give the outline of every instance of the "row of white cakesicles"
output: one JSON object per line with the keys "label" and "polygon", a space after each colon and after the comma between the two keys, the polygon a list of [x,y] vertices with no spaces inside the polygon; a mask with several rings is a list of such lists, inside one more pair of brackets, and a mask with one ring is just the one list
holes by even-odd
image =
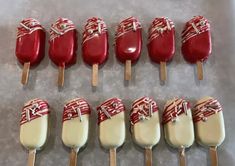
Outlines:
{"label": "row of white cakesicles", "polygon": [[[166,103],[162,117],[162,123],[164,131],[164,136],[168,144],[173,147],[179,149],[179,161],[181,166],[186,165],[185,158],[185,148],[190,147],[193,143],[195,138],[198,143],[202,145],[210,148],[211,160],[211,165],[214,166],[218,165],[216,148],[222,143],[225,137],[225,130],[222,109],[220,103],[215,99],[211,97],[204,97],[198,101],[191,111],[189,102],[180,98],[175,98]],[[145,96],[134,101],[130,114],[131,132],[134,142],[145,149],[145,162],[147,166],[152,166],[152,147],[156,145],[160,139],[160,126],[159,109],[156,102],[151,98]],[[20,140],[23,146],[29,150],[28,166],[34,166],[36,150],[38,150],[45,144],[48,133],[49,112],[49,106],[46,101],[39,99],[34,99],[26,103],[22,111],[20,125]],[[110,166],[116,166],[116,149],[124,143],[126,130],[125,119],[125,107],[120,98],[112,98],[107,100],[97,107],[99,132],[99,140],[102,147],[110,150]],[[70,161],[70,166],[77,166],[77,154],[80,148],[84,146],[88,140],[89,124],[89,119],[91,111],[89,104],[83,98],[76,98],[67,102],[64,107],[63,116],[62,140],[65,145],[71,148]]]}

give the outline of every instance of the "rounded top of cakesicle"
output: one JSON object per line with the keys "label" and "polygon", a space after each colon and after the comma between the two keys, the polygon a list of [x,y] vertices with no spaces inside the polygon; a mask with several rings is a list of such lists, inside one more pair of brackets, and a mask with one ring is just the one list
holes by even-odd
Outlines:
{"label": "rounded top of cakesicle", "polygon": [[148,39],[148,49],[149,55],[152,61],[157,62],[157,63],[170,61],[173,57],[175,50],[175,26],[173,22],[169,18],[165,17],[161,17],[159,18],[155,18],[150,26],[149,30]]}
{"label": "rounded top of cakesicle", "polygon": [[134,124],[139,122],[140,121],[151,118],[153,115],[153,113],[158,111],[158,107],[156,103],[152,98],[145,96],[138,99],[133,102],[131,111],[130,116],[131,124],[134,125]]}
{"label": "rounded top of cakesicle", "polygon": [[209,116],[216,114],[221,111],[222,111],[222,108],[219,102],[215,99],[211,97],[204,97],[198,101],[194,107],[193,116],[194,123],[196,123],[200,121],[206,122]]}
{"label": "rounded top of cakesicle", "polygon": [[192,19],[187,22],[182,33],[182,46],[181,50],[185,60],[191,63],[195,63],[198,61],[205,61],[211,53],[212,46],[211,39],[210,25],[208,20],[205,17],[201,16],[194,16]]}
{"label": "rounded top of cakesicle", "polygon": [[56,65],[61,66],[69,65],[70,64],[75,63],[76,59],[77,41],[77,34],[76,29],[74,23],[70,20],[66,18],[60,18],[56,20],[56,22],[51,25],[50,32],[50,37],[49,44],[50,42],[49,54],[50,58]]}
{"label": "rounded top of cakesicle", "polygon": [[81,116],[86,114],[90,114],[91,112],[90,107],[86,100],[82,98],[76,98],[71,100],[70,100],[64,105],[63,118],[63,122],[74,118],[79,117],[80,119],[80,121],[82,121]]}
{"label": "rounded top of cakesicle", "polygon": [[20,63],[25,64],[23,63],[30,62],[30,66],[36,65],[42,60],[44,56],[45,38],[45,33],[44,29],[38,20],[37,20],[33,18],[27,18],[22,20],[17,28],[17,30],[16,51],[15,49],[16,56]]}
{"label": "rounded top of cakesicle", "polygon": [[115,38],[115,49],[116,55],[119,61],[121,61],[122,63],[126,63],[124,62],[131,59],[132,63],[136,62],[138,60],[141,53],[142,45],[142,28],[140,22],[134,17],[130,17],[120,22],[116,31]]}
{"label": "rounded top of cakesicle", "polygon": [[164,107],[164,111],[162,117],[163,117],[162,122],[163,124],[167,124],[169,122],[173,122],[177,121],[178,116],[182,115],[180,114],[186,114],[187,116],[187,112],[189,108],[190,110],[190,103],[187,101],[183,99],[179,98],[174,98],[176,99],[171,99],[173,100],[168,101]]}
{"label": "rounded top of cakesicle", "polygon": [[43,30],[44,32],[44,29],[38,20],[37,20],[33,18],[25,18],[27,19],[23,19],[20,23],[20,24],[17,28],[18,32],[17,30],[17,38],[19,38],[28,34],[30,34],[37,30]]}
{"label": "rounded top of cakesicle", "polygon": [[22,110],[21,116],[20,125],[22,125],[33,120],[43,116],[44,115],[45,115],[49,114],[50,110],[49,112],[49,106],[47,102],[41,99],[37,98],[35,99],[33,99],[25,103],[25,104]]}
{"label": "rounded top of cakesicle", "polygon": [[84,28],[83,36],[82,49],[82,54],[84,62],[90,65],[96,64],[100,65],[104,63],[107,60],[108,56],[108,34],[107,27],[105,23],[101,18],[93,17],[88,19]]}
{"label": "rounded top of cakesicle", "polygon": [[121,99],[114,97],[115,98],[111,98],[105,101],[100,105],[97,107],[98,115],[98,124],[99,124],[104,121],[108,119],[111,119],[111,117],[124,111],[125,111],[125,109],[124,104],[123,104]]}

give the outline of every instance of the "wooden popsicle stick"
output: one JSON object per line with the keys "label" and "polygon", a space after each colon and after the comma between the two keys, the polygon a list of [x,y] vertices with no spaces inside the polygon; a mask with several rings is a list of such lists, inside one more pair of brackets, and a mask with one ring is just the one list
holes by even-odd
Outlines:
{"label": "wooden popsicle stick", "polygon": [[23,85],[27,84],[28,80],[30,66],[30,62],[26,62],[28,63],[24,63],[22,75],[21,82]]}
{"label": "wooden popsicle stick", "polygon": [[93,64],[92,67],[92,86],[96,86],[95,87],[98,85],[98,64]]}
{"label": "wooden popsicle stick", "polygon": [[112,148],[114,149],[110,149],[110,166],[116,166],[116,148]]}
{"label": "wooden popsicle stick", "polygon": [[64,84],[64,74],[65,66],[59,66],[59,70],[58,81],[58,86],[63,86]]}
{"label": "wooden popsicle stick", "polygon": [[211,166],[218,166],[218,160],[217,151],[217,147],[215,146],[216,147],[211,147],[209,148],[211,161]]}
{"label": "wooden popsicle stick", "polygon": [[180,166],[186,166],[186,159],[185,152],[185,148],[180,148],[179,151],[179,158]]}
{"label": "wooden popsicle stick", "polygon": [[27,166],[34,166],[35,162],[36,153],[36,149],[32,149],[34,150],[29,150],[28,159],[28,161]]}
{"label": "wooden popsicle stick", "polygon": [[203,80],[203,62],[199,61],[197,61],[197,75],[199,80]]}
{"label": "wooden popsicle stick", "polygon": [[145,151],[145,165],[148,166],[152,166],[152,148],[146,148]]}
{"label": "wooden popsicle stick", "polygon": [[77,155],[78,151],[75,149],[71,149],[70,156],[70,162],[69,166],[77,166]]}
{"label": "wooden popsicle stick", "polygon": [[126,60],[125,65],[125,80],[127,80],[127,81],[131,80],[131,60]]}
{"label": "wooden popsicle stick", "polygon": [[160,62],[160,77],[161,81],[166,81],[167,77],[167,73],[166,62]]}

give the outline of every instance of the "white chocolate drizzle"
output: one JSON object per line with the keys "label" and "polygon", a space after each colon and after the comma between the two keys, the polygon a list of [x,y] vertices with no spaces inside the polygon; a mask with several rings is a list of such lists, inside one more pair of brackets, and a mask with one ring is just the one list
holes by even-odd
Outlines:
{"label": "white chocolate drizzle", "polygon": [[140,22],[134,17],[130,17],[126,19],[122,21],[121,21],[117,28],[115,35],[115,39],[116,39],[131,31],[137,31],[135,30],[140,29],[142,28]]}
{"label": "white chocolate drizzle", "polygon": [[197,35],[201,35],[200,34],[205,32],[210,31],[210,25],[208,20],[202,16],[194,16],[192,19],[187,22],[182,33],[182,43],[184,43],[190,39],[197,36]]}
{"label": "white chocolate drizzle", "polygon": [[75,27],[74,23],[70,20],[66,18],[59,18],[55,23],[51,25],[50,32],[50,41],[51,41],[63,35],[69,31],[74,30],[75,28]]}
{"label": "white chocolate drizzle", "polygon": [[16,29],[18,29],[17,34],[17,38],[21,38],[22,37],[25,35],[30,34],[37,30],[44,30],[44,29],[41,25],[39,21],[33,18],[27,18],[25,19],[20,22],[20,26]]}
{"label": "white chocolate drizzle", "polygon": [[166,33],[170,31],[174,30],[175,26],[173,22],[173,21],[166,17],[163,17],[159,18],[155,18],[152,23],[149,29],[148,42],[149,43],[156,38],[160,36],[163,36],[165,32]]}

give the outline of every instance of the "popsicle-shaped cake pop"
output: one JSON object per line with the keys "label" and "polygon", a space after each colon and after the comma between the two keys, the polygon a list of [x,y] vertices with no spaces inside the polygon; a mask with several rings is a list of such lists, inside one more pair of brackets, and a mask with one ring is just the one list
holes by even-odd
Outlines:
{"label": "popsicle-shaped cake pop", "polygon": [[115,36],[115,48],[116,56],[119,61],[123,63],[125,63],[125,80],[130,80],[131,78],[131,64],[136,62],[139,58],[141,53],[142,43],[142,28],[140,22],[134,17],[130,17],[126,19],[122,20],[118,26]]}
{"label": "popsicle-shaped cake pop", "polygon": [[187,22],[182,33],[182,53],[186,61],[190,63],[197,64],[198,79],[201,80],[203,79],[203,62],[206,61],[211,53],[212,49],[210,26],[209,22],[205,17],[201,16],[194,16],[192,19]]}
{"label": "popsicle-shaped cake pop", "polygon": [[23,146],[28,150],[29,150],[28,162],[27,166],[34,166],[35,160],[36,150],[40,150],[45,143],[47,138],[48,132],[48,123],[50,110],[49,112],[49,106],[47,102],[43,100],[37,98],[29,101],[24,105],[21,115],[20,126],[20,141]]}
{"label": "popsicle-shaped cake pop", "polygon": [[177,98],[167,102],[164,108],[163,117],[162,122],[164,127],[164,131],[166,142],[171,146],[175,148],[178,148],[180,152],[180,166],[184,166],[186,165],[185,156],[185,148],[189,147],[193,144],[194,140],[194,133],[193,120],[191,110],[189,104],[186,100],[178,98]]}
{"label": "popsicle-shaped cake pop", "polygon": [[110,152],[110,166],[116,166],[116,149],[121,146],[124,142],[125,138],[125,114],[124,116],[125,109],[121,99],[117,98],[111,98],[102,103],[101,105],[97,107],[98,115],[99,135],[99,139],[102,147],[109,150]]}
{"label": "popsicle-shaped cake pop", "polygon": [[66,18],[58,18],[55,23],[51,25],[50,34],[50,38],[49,45],[50,43],[49,52],[49,56],[52,61],[57,65],[59,69],[58,84],[59,86],[63,86],[64,82],[64,68],[76,63],[76,59],[77,41],[77,31],[76,31],[74,23]]}
{"label": "popsicle-shaped cake pop", "polygon": [[159,142],[160,138],[160,122],[159,118],[158,107],[156,103],[152,98],[147,97],[143,97],[134,101],[133,105],[132,103],[132,108],[130,116],[131,124],[131,130],[132,136],[136,144],[145,149],[145,158],[146,166],[152,166],[152,147],[154,146]]}
{"label": "popsicle-shaped cake pop", "polygon": [[83,147],[87,141],[88,137],[89,125],[89,117],[91,112],[88,104],[84,99],[80,98],[76,98],[74,99],[69,101],[65,104],[63,114],[63,119],[62,136],[62,140],[63,142],[66,146],[71,148],[70,161],[70,166],[77,166],[77,154],[79,150],[79,149]]}
{"label": "popsicle-shaped cake pop", "polygon": [[82,49],[82,53],[84,62],[91,66],[92,66],[92,86],[97,86],[98,84],[98,69],[100,65],[101,65],[107,60],[108,56],[108,33],[107,28],[105,22],[100,18],[95,17],[88,19],[86,24],[84,28],[83,36]]}
{"label": "popsicle-shaped cake pop", "polygon": [[193,119],[195,127],[195,129],[196,141],[200,144],[204,146],[209,147],[209,149],[211,157],[211,165],[214,166],[218,166],[217,149],[218,146],[224,141],[225,137],[225,130],[223,114],[221,105],[220,104],[217,100],[211,97],[205,97],[201,99],[196,103],[196,104],[193,111]]}
{"label": "popsicle-shaped cake pop", "polygon": [[161,81],[165,81],[167,79],[167,75],[166,62],[168,62],[172,59],[175,52],[175,28],[174,24],[171,20],[166,17],[162,17],[160,18],[155,18],[152,23],[149,29],[148,44],[148,51],[150,58],[153,62],[161,64],[160,65],[160,77]]}
{"label": "popsicle-shaped cake pop", "polygon": [[18,60],[23,66],[24,64],[21,82],[22,84],[26,84],[28,80],[28,78],[30,66],[34,66],[40,63],[44,56],[45,50],[45,34],[46,36],[44,29],[41,25],[39,21],[33,18],[26,18],[20,22],[17,33],[16,48],[15,53]]}

